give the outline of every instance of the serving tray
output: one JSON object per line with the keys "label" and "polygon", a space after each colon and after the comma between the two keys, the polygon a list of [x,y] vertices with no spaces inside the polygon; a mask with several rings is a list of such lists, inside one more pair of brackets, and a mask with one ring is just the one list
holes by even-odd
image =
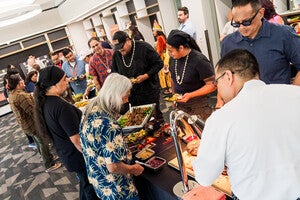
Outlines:
{"label": "serving tray", "polygon": [[[151,104],[149,104],[138,106],[133,106],[131,109],[133,110],[139,108],[151,108],[151,112],[148,113],[144,118],[144,119],[141,124],[139,124],[132,126],[126,126],[122,128],[124,133],[130,133],[139,129],[143,128],[144,126],[148,121],[152,113],[155,106],[155,103]],[[130,114],[130,110],[128,110],[125,114],[119,117],[118,122],[122,119]]]}
{"label": "serving tray", "polygon": [[[227,175],[223,175],[221,174],[215,181],[212,185],[215,188],[225,193],[226,195],[231,196],[231,187],[230,183],[229,178]],[[196,158],[196,156],[193,156],[186,151],[185,150],[182,154],[184,162],[185,162],[186,168],[187,173],[189,177],[195,178],[195,175],[192,167],[192,163]],[[178,161],[176,156],[175,158],[169,161],[168,164],[170,166],[176,169],[177,170],[179,170]]]}

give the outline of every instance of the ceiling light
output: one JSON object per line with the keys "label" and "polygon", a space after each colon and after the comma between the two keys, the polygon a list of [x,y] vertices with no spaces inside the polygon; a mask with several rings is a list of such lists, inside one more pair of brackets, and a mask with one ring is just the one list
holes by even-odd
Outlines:
{"label": "ceiling light", "polygon": [[[39,5],[29,5],[25,6],[22,6],[17,8],[13,10],[8,10],[10,11],[0,13],[0,27],[2,27],[17,23],[28,19],[33,17],[37,15],[42,12],[42,10]],[[15,17],[7,19],[3,16],[9,16],[9,14],[12,14],[15,13]],[[3,18],[1,21],[1,17]]]}
{"label": "ceiling light", "polygon": [[0,6],[1,8],[6,7],[17,5],[21,5],[19,4],[26,5],[31,4],[36,0],[12,0],[14,1],[10,0],[1,0],[0,2]]}

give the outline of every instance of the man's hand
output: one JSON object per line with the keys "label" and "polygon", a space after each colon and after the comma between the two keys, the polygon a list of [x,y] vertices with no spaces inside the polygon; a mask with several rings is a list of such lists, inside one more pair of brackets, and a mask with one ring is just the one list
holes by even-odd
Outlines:
{"label": "man's hand", "polygon": [[184,95],[179,98],[178,98],[177,102],[181,102],[186,103],[187,102],[192,98],[191,93],[185,93]]}
{"label": "man's hand", "polygon": [[144,81],[149,78],[149,75],[147,74],[142,74],[144,75],[139,75],[136,79],[136,83],[140,83]]}
{"label": "man's hand", "polygon": [[84,78],[85,79],[86,76],[83,74],[81,74],[78,78],[81,82]]}

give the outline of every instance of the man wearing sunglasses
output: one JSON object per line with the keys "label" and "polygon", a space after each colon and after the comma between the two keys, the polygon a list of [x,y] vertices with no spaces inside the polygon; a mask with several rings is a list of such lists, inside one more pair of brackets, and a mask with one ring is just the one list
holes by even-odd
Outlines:
{"label": "man wearing sunglasses", "polygon": [[[283,84],[266,84],[259,79],[259,67],[255,58],[249,51],[242,49],[235,49],[223,57],[217,64],[215,70],[218,92],[226,104],[220,109],[214,112],[206,121],[196,159],[193,164],[196,179],[202,186],[209,186],[218,178],[226,165],[230,180],[233,200],[300,200],[300,137],[299,130],[300,104],[300,87]],[[281,106],[284,102],[285,106]]]}
{"label": "man wearing sunglasses", "polygon": [[227,36],[221,43],[221,56],[223,57],[231,50],[239,48],[246,49],[252,53],[256,58],[259,64],[260,76],[261,80],[268,84],[274,83],[275,84],[291,84],[291,73],[290,62],[297,68],[298,72],[295,77],[293,84],[300,85],[300,38],[290,26],[281,26],[270,23],[265,19],[263,18],[265,9],[261,7],[259,0],[237,0],[233,1],[232,12],[233,17],[231,23],[232,26],[237,28],[239,30]]}

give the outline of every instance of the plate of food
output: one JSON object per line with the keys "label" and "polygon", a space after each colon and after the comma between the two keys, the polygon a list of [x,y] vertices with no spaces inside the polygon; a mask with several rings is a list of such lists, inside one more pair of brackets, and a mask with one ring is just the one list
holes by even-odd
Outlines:
{"label": "plate of food", "polygon": [[74,104],[77,108],[81,108],[86,106],[87,105],[89,101],[87,100],[82,100],[80,101],[74,103]]}
{"label": "plate of food", "polygon": [[155,104],[146,104],[148,105],[144,105],[131,107],[131,109],[129,110],[123,115],[118,119],[118,121],[123,130],[124,133],[126,133],[134,131],[134,130],[143,128],[146,123],[149,119],[151,115],[154,108]]}

